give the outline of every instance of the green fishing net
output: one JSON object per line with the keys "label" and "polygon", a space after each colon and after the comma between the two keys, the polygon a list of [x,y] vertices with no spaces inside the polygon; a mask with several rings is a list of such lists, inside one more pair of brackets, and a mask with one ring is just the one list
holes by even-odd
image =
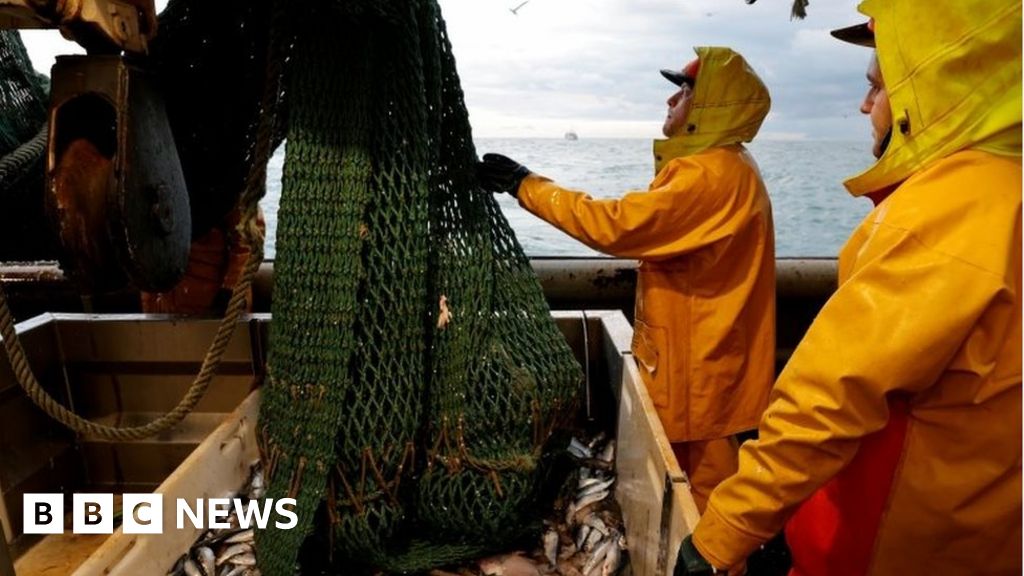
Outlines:
{"label": "green fishing net", "polygon": [[0,208],[0,261],[45,259],[55,257],[56,244],[45,224],[42,195],[45,155],[45,128],[48,100],[48,87],[46,79],[35,72],[17,31],[3,29],[0,33]]}
{"label": "green fishing net", "polygon": [[[553,321],[530,265],[492,195],[478,188],[474,172],[476,153],[451,48],[436,0],[363,0],[331,1],[171,0],[159,20],[159,34],[151,45],[149,65],[160,74],[168,114],[190,196],[194,237],[219,221],[244,193],[263,195],[246,184],[265,169],[267,150],[287,136],[277,236],[270,351],[258,429],[271,498],[297,498],[298,527],[257,531],[257,557],[263,575],[295,574],[300,550],[310,533],[329,541],[335,565],[390,572],[416,572],[496,550],[533,528],[553,431],[573,413],[582,373]],[[0,35],[0,79],[16,79],[0,86],[3,109],[0,144],[6,150],[32,138],[45,119],[45,88],[31,70],[15,33]],[[41,179],[33,196],[41,209]]]}
{"label": "green fishing net", "polygon": [[[479,189],[474,176],[476,153],[450,45],[436,0],[367,1],[290,4],[288,22],[295,29],[288,67],[288,129],[278,228],[270,354],[259,427],[270,483],[269,498],[297,497],[300,526],[293,530],[266,530],[257,535],[259,565],[265,575],[293,574],[299,546],[310,531],[330,529],[336,560],[391,572],[417,571],[490,551],[528,530],[536,512],[542,456],[554,428],[572,412],[581,375],[569,349],[556,328],[528,262],[492,195]],[[314,524],[315,511],[324,503],[326,526]]]}

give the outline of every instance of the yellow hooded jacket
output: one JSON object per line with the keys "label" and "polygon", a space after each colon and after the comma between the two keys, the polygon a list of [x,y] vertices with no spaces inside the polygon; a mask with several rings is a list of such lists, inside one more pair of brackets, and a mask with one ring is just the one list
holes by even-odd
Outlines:
{"label": "yellow hooded jacket", "polygon": [[1021,1],[947,0],[925,7],[913,0],[866,0],[859,9],[874,19],[880,65],[889,93],[895,123],[892,144],[877,164],[845,184],[854,195],[890,192],[856,230],[840,254],[840,287],[822,310],[777,381],[757,441],[741,447],[739,472],[718,486],[694,534],[694,545],[714,566],[733,567],[786,524],[795,575],[927,574],[931,576],[1021,574],[1021,399]]}
{"label": "yellow hooded jacket", "polygon": [[726,48],[704,47],[695,49],[701,61],[685,135],[655,143],[657,175],[646,192],[631,192],[617,200],[596,200],[583,193],[565,189],[542,177],[531,174],[520,186],[517,196],[522,206],[590,247],[616,256],[640,259],[632,349],[668,437],[673,442],[715,439],[755,427],[765,407],[774,372],[775,283],[773,226],[770,203],[757,166],[740,143],[753,139],[771,104],[766,88],[740,55]]}

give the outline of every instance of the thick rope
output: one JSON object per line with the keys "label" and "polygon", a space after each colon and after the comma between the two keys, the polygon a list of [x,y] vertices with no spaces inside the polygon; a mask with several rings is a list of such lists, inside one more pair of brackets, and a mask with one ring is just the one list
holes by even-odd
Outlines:
{"label": "thick rope", "polygon": [[29,166],[41,158],[46,149],[48,132],[48,125],[44,123],[42,127],[34,137],[0,159],[0,188],[6,188],[10,181],[21,176]]}
{"label": "thick rope", "polygon": [[0,334],[17,380],[33,403],[48,415],[76,432],[110,440],[138,440],[158,434],[180,423],[195,407],[205,394],[218,368],[241,315],[246,308],[246,298],[252,280],[262,261],[262,244],[255,245],[242,276],[235,286],[225,315],[219,326],[211,347],[205,357],[199,374],[182,399],[171,411],[146,425],[135,427],[118,427],[99,424],[85,419],[72,412],[58,402],[42,388],[32,371],[15,330],[13,320],[2,285],[0,283]]}

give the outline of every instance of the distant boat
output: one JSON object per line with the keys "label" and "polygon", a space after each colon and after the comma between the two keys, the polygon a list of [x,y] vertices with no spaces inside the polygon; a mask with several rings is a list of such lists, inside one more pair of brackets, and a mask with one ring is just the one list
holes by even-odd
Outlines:
{"label": "distant boat", "polygon": [[564,136],[565,140],[574,141],[578,140],[578,136],[576,132],[571,130],[566,132],[565,132]]}

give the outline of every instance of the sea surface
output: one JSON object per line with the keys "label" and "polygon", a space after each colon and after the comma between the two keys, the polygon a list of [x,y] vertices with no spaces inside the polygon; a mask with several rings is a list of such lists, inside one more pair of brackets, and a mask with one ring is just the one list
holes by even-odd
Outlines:
{"label": "sea surface", "polygon": [[[841,184],[843,180],[866,169],[872,161],[869,142],[795,141],[763,141],[748,145],[761,170],[773,205],[776,239],[776,256],[781,257],[834,257],[852,231],[872,208],[869,199],[851,197]],[[613,198],[633,190],[646,190],[654,175],[650,139],[589,139],[582,137],[575,141],[560,139],[475,139],[477,153],[496,152],[509,156],[566,187],[584,191],[598,198]],[[595,256],[599,254],[525,211],[510,196],[501,195],[498,201],[528,256]],[[285,151],[283,146],[275,154],[268,167],[267,195],[261,202],[267,222],[266,258],[273,259],[277,212],[281,188],[280,180]]]}

